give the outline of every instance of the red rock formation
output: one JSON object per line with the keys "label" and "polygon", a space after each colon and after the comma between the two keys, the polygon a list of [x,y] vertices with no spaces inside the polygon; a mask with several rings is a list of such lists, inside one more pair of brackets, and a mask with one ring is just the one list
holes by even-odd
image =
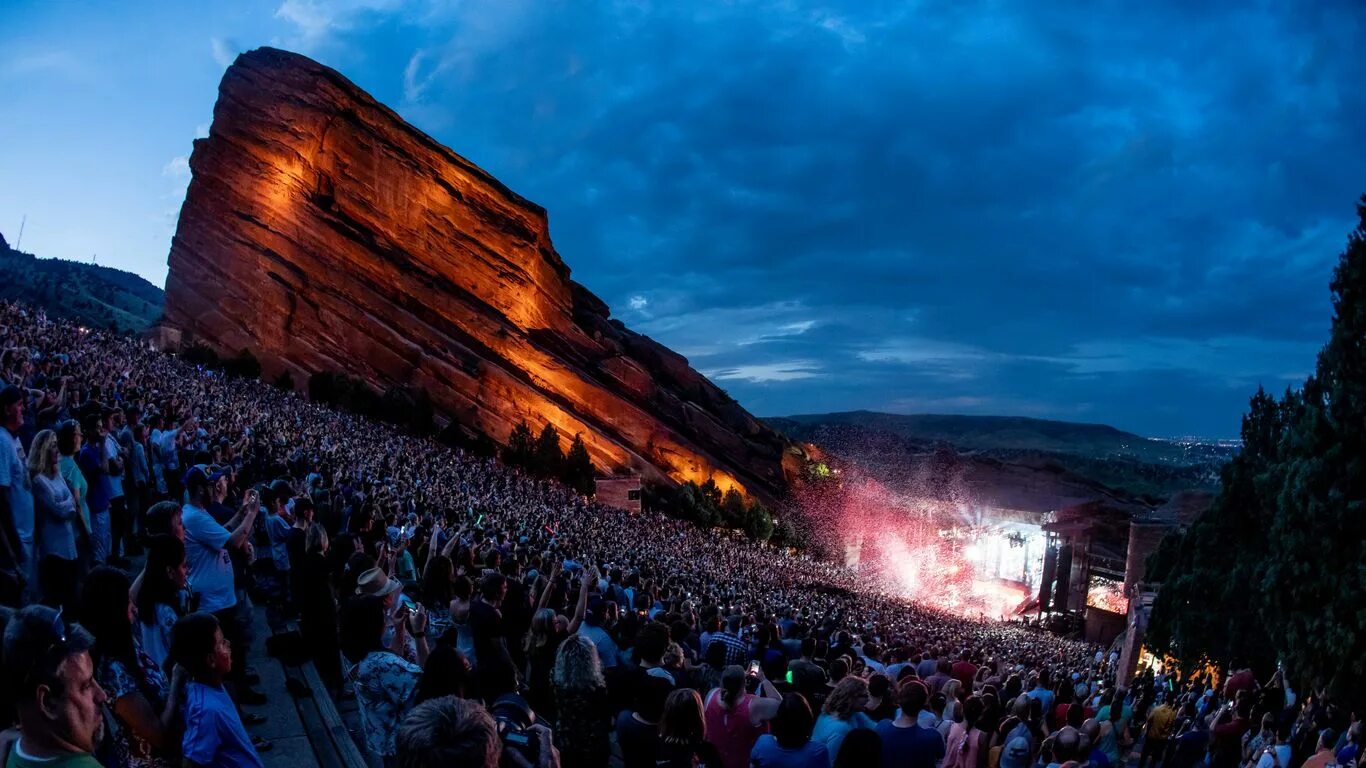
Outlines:
{"label": "red rock formation", "polygon": [[424,388],[441,412],[503,443],[516,422],[554,423],[562,435],[582,434],[596,465],[609,471],[630,468],[650,478],[707,479],[770,499],[782,493],[787,443],[670,350],[610,319],[606,304],[569,278],[569,270],[552,247],[545,210],[513,193],[489,174],[417,130],[338,73],[304,57],[273,49],[260,49],[241,55],[223,76],[209,137],[196,141],[190,164],[193,175],[172,244],[166,290],[166,324],[229,355],[248,348],[257,356],[267,377],[289,370],[296,383],[327,369],[357,375],[381,390],[398,384]]}

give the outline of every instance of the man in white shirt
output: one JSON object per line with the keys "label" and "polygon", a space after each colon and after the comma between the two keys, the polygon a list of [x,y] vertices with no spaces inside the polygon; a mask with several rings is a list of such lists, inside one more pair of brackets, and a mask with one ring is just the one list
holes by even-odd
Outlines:
{"label": "man in white shirt", "polygon": [[123,426],[122,422],[123,412],[117,409],[106,409],[102,415],[105,431],[103,447],[108,470],[111,493],[110,499],[111,549],[110,555],[114,564],[126,568],[127,561],[123,559],[125,542],[131,535],[124,485],[126,454],[116,434]]}

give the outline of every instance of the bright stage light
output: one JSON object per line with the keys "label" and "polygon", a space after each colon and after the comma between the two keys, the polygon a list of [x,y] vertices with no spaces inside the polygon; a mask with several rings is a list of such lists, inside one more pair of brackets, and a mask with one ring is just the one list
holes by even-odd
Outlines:
{"label": "bright stage light", "polygon": [[[875,481],[865,480],[849,484],[836,504],[819,510],[831,523],[832,543],[845,553],[845,563],[897,595],[970,617],[1011,618],[1015,609],[1036,589],[1041,576],[1045,539],[1039,526],[983,508],[968,509],[895,493]],[[975,521],[970,529],[962,526],[966,518]]]}

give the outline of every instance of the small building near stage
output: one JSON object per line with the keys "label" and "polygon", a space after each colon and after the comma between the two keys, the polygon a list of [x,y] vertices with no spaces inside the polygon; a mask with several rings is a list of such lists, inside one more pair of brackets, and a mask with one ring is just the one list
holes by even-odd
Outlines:
{"label": "small building near stage", "polygon": [[642,509],[642,484],[639,476],[623,476],[619,477],[600,477],[596,479],[596,489],[595,498],[597,502],[624,510],[631,513],[639,513]]}

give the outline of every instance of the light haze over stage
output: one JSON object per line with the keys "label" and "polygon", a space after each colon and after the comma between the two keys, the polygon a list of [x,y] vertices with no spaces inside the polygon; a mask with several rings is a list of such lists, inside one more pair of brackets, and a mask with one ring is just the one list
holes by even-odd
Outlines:
{"label": "light haze over stage", "polygon": [[966,501],[929,500],[891,490],[875,480],[863,479],[849,484],[830,527],[844,553],[845,564],[863,571],[884,590],[961,615],[997,619],[1012,619],[1037,591],[1042,574],[1046,538],[1042,528],[1044,516],[978,506]]}

